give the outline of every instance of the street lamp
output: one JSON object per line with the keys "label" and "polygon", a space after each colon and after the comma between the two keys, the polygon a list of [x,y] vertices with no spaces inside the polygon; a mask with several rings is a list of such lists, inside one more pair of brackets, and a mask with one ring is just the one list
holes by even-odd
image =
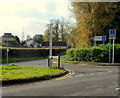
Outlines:
{"label": "street lamp", "polygon": [[50,23],[50,37],[49,46],[50,44],[49,53],[49,66],[53,65],[52,64],[52,39],[53,27],[53,20],[51,20]]}

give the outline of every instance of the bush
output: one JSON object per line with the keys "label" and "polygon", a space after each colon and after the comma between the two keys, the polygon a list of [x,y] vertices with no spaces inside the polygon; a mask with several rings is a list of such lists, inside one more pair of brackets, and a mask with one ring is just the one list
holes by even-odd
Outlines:
{"label": "bush", "polygon": [[[103,62],[108,62],[109,60],[109,44],[106,45],[92,46],[87,47],[78,49],[68,49],[67,52],[66,60],[73,61],[88,61]],[[120,44],[115,44],[115,62],[120,62]],[[112,50],[112,45],[110,45],[110,46]]]}

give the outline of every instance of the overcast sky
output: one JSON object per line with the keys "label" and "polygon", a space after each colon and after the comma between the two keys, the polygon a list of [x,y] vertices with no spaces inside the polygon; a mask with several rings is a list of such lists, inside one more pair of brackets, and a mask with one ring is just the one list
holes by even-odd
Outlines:
{"label": "overcast sky", "polygon": [[2,36],[4,34],[2,33],[9,32],[13,34],[13,35],[17,35],[21,40],[23,29],[24,27],[25,39],[27,35],[30,35],[32,37],[36,34],[43,34],[44,31],[46,27],[46,24],[52,19],[62,19],[60,18],[70,19],[69,14],[68,6],[69,6],[68,0],[0,0],[0,32]]}

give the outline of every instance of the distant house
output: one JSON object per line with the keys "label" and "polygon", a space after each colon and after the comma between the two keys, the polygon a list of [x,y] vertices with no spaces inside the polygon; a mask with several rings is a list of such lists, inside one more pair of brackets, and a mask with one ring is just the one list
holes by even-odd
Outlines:
{"label": "distant house", "polygon": [[39,47],[39,43],[35,43],[34,41],[33,46],[35,48]]}
{"label": "distant house", "polygon": [[39,34],[36,34],[33,38],[33,39],[35,43],[39,43],[43,41],[43,35]]}
{"label": "distant house", "polygon": [[[26,43],[27,47],[36,47],[34,48],[40,47],[45,48],[49,48],[49,41],[44,41],[39,43],[35,42],[31,39],[32,40],[27,41]],[[66,42],[60,41],[56,41],[58,42],[52,42],[52,46],[55,47],[62,47],[66,48]]]}
{"label": "distant house", "polygon": [[11,34],[13,33],[3,33],[5,34],[1,37],[0,38],[1,41],[3,46],[12,46],[17,45],[16,42],[15,37]]}
{"label": "distant house", "polygon": [[13,33],[4,33],[4,35],[2,37],[2,41],[14,41],[15,40],[13,35],[11,34]]}
{"label": "distant house", "polygon": [[27,47],[32,47],[33,45],[33,40],[31,39],[29,40],[27,40],[26,43]]}
{"label": "distant house", "polygon": [[33,41],[33,39],[29,39],[31,40],[27,40],[26,43],[27,47],[31,48],[29,47],[35,47],[35,48],[39,47],[39,43]]}

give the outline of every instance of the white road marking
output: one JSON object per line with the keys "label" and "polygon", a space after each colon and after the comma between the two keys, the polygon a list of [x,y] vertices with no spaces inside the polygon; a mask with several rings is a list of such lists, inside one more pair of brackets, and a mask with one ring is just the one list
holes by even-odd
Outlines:
{"label": "white road marking", "polygon": [[[86,74],[82,75],[84,74],[78,75],[75,76],[80,76],[91,75],[95,75],[103,73],[107,73],[105,72],[95,72],[97,73],[92,73]],[[114,72],[112,71],[106,71],[109,72]]]}
{"label": "white road marking", "polygon": [[83,75],[75,75],[78,76],[85,76]]}
{"label": "white road marking", "polygon": [[95,75],[95,73],[90,73],[92,74],[85,74],[88,75]]}
{"label": "white road marking", "polygon": [[116,88],[115,90],[118,90],[116,91],[120,90],[120,88]]}

